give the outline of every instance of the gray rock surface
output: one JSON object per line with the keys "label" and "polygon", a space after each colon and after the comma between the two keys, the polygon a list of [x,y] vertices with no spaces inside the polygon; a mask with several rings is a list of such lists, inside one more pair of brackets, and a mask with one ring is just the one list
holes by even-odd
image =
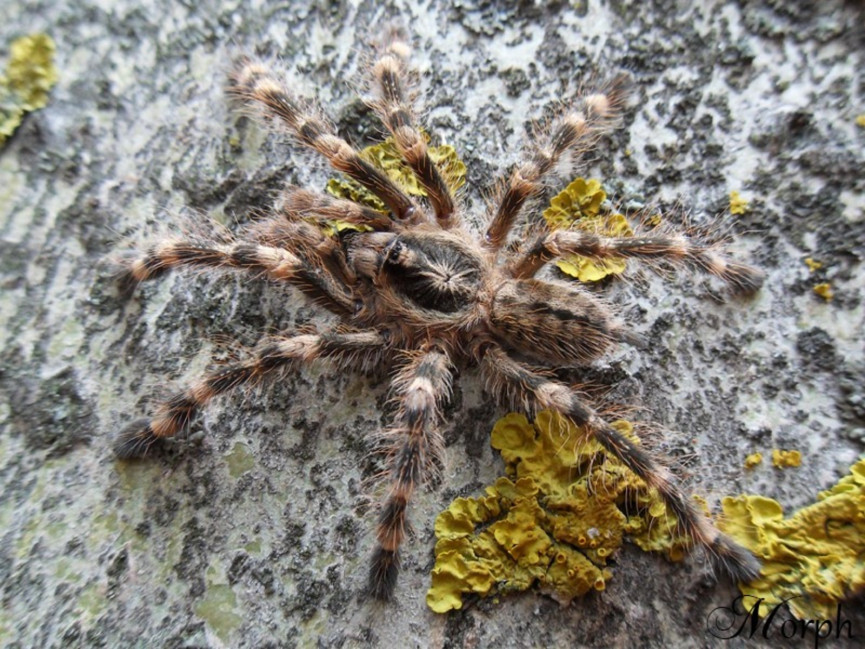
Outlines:
{"label": "gray rock surface", "polygon": [[[223,92],[231,58],[241,50],[278,58],[301,93],[318,96],[353,142],[370,144],[379,128],[352,92],[370,39],[397,16],[413,31],[428,125],[436,137],[454,144],[468,165],[470,219],[482,219],[485,192],[517,157],[529,122],[552,112],[556,98],[572,96],[582,80],[625,68],[635,77],[634,107],[581,174],[601,178],[616,201],[683,203],[698,221],[725,212],[733,189],[749,201],[750,211],[727,222],[737,235],[736,252],[768,272],[766,287],[752,300],[721,301],[716,283],[688,275],[614,283],[606,292],[631,324],[653,341],[646,351],[624,349],[597,365],[591,379],[612,386],[611,399],[644,407],[646,416],[666,431],[661,446],[688,465],[691,487],[716,507],[722,495],[751,491],[776,498],[791,512],[835,482],[864,451],[863,257],[865,253],[865,129],[855,122],[865,111],[864,8],[857,2],[525,2],[337,3],[112,1],[4,1],[0,13],[0,57],[14,37],[42,30],[57,40],[60,80],[46,108],[30,116],[0,154],[0,645],[7,647],[296,647],[744,646],[712,637],[706,616],[735,597],[732,586],[716,583],[701,556],[673,565],[628,546],[616,559],[608,589],[565,608],[533,592],[479,603],[442,617],[429,612],[424,601],[432,560],[434,516],[456,496],[478,495],[503,469],[487,438],[498,416],[472,370],[461,375],[447,418],[447,464],[441,484],[419,494],[411,510],[414,529],[395,603],[382,607],[362,597],[373,524],[365,481],[381,468],[369,439],[383,424],[386,381],[313,366],[258,394],[221,399],[193,428],[193,442],[150,461],[124,464],[112,459],[107,437],[172,386],[183,386],[235,342],[250,346],[265,332],[330,322],[296,292],[235,276],[178,274],[141,286],[131,299],[121,298],[106,260],[128,240],[209,220],[240,228],[286,182],[321,188],[331,174],[317,159],[233,112]],[[800,448],[805,459],[799,469],[742,468],[748,452]],[[830,281],[836,297],[826,303],[811,288]],[[865,638],[865,617],[851,613],[854,633]],[[812,274],[806,256],[824,264]]]}

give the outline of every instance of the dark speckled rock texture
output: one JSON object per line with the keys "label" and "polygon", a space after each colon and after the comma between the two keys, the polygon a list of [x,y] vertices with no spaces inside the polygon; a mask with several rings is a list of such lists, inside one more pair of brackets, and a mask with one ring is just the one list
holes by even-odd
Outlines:
{"label": "dark speckled rock texture", "polygon": [[[263,332],[331,322],[293,291],[232,276],[174,274],[122,299],[103,260],[143,233],[172,231],[211,219],[233,228],[267,206],[284,182],[322,188],[330,173],[315,158],[231,111],[224,93],[226,70],[239,50],[281,59],[299,92],[319,95],[346,135],[359,144],[371,143],[379,128],[352,93],[368,40],[397,16],[413,29],[430,131],[458,148],[469,167],[469,219],[482,219],[485,191],[515,159],[530,119],[546,116],[586,78],[626,68],[635,76],[633,108],[582,173],[601,178],[616,202],[684,203],[697,221],[726,211],[731,190],[739,191],[751,209],[727,221],[737,237],[734,249],[767,271],[767,286],[752,300],[721,302],[717,285],[698,277],[643,275],[605,291],[630,323],[652,340],[647,350],[622,349],[591,371],[594,381],[613,384],[610,399],[643,407],[642,415],[666,431],[660,444],[688,468],[691,487],[716,507],[721,495],[758,491],[795,509],[835,482],[863,451],[865,131],[855,120],[865,112],[865,11],[861,2],[724,1],[432,2],[421,3],[323,2],[4,0],[0,9],[0,58],[14,37],[41,30],[55,38],[60,79],[46,108],[30,115],[0,153],[0,641],[2,647],[741,647],[741,640],[719,641],[706,630],[707,614],[734,597],[732,586],[716,583],[700,556],[676,565],[629,548],[617,557],[608,590],[564,608],[534,593],[481,602],[447,616],[433,615],[423,603],[432,561],[434,515],[458,495],[477,494],[503,470],[487,441],[498,412],[483,395],[476,372],[463,372],[447,415],[448,459],[440,485],[420,493],[411,511],[415,530],[395,602],[382,608],[362,597],[373,524],[365,481],[380,469],[369,442],[384,420],[386,380],[310,367],[257,394],[222,399],[193,427],[192,441],[150,461],[124,464],[112,460],[107,435],[145,412],[154,396],[199,374],[213,358],[231,355],[230,339],[252,346]],[[802,468],[743,470],[746,454],[778,447],[802,450]],[[818,282],[830,282],[836,297],[828,303],[811,291]],[[776,637],[754,643],[774,647],[813,645]],[[865,635],[865,617],[851,614],[859,643]],[[832,637],[820,646],[855,646]],[[803,261],[809,257],[823,264],[815,273]]]}

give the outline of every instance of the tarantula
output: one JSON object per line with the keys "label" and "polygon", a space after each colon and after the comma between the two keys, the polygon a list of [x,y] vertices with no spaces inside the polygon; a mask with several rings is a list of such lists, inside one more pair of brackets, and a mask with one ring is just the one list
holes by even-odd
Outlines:
{"label": "tarantula", "polygon": [[[732,578],[747,581],[757,577],[761,565],[750,552],[720,532],[683,492],[671,474],[650,452],[613,429],[574,388],[552,376],[553,367],[585,367],[619,342],[634,342],[633,337],[592,293],[569,281],[534,277],[546,263],[572,253],[596,259],[619,257],[666,261],[713,274],[744,293],[757,290],[763,281],[761,271],[726,259],[713,245],[681,235],[617,238],[580,230],[551,230],[536,215],[528,213],[521,242],[508,244],[509,235],[529,202],[541,193],[544,178],[566,154],[585,154],[620,115],[627,94],[624,75],[563,111],[527,150],[526,159],[513,170],[490,207],[485,234],[472,233],[460,216],[463,210],[432,158],[412,107],[408,42],[395,32],[379,48],[370,74],[371,105],[390,133],[401,156],[428,195],[428,205],[420,204],[341,138],[319,109],[296,96],[260,62],[242,58],[232,75],[230,91],[247,106],[287,127],[297,140],[324,156],[334,168],[379,197],[388,214],[357,203],[298,188],[287,189],[280,208],[249,235],[229,242],[183,238],[163,239],[128,261],[124,273],[131,282],[153,279],[174,267],[231,268],[293,285],[342,318],[346,325],[326,332],[279,335],[257,346],[250,359],[222,366],[162,403],[152,418],[134,421],[114,436],[114,454],[123,459],[142,456],[155,444],[184,430],[196,414],[214,397],[266,377],[280,369],[324,358],[344,367],[391,366],[391,391],[397,405],[393,423],[385,433],[390,487],[379,513],[369,579],[370,594],[385,600],[395,589],[410,497],[444,447],[438,428],[440,407],[450,394],[455,369],[478,365],[488,390],[503,406],[533,414],[544,409],[556,410],[586,429],[610,453],[656,490],[696,544],[705,548]],[[336,220],[364,227],[360,230],[329,235],[323,226]]]}

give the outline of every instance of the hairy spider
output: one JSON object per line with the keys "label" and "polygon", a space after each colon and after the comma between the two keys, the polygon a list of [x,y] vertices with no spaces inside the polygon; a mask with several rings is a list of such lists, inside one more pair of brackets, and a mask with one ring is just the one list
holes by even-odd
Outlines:
{"label": "hairy spider", "polygon": [[[551,230],[535,213],[529,213],[519,243],[506,244],[527,203],[541,193],[544,178],[566,154],[587,153],[621,113],[626,93],[622,75],[596,93],[582,96],[527,148],[525,160],[513,170],[490,207],[485,233],[478,235],[467,227],[458,201],[432,158],[411,106],[407,41],[393,30],[380,46],[371,72],[372,106],[392,136],[399,153],[428,195],[428,205],[421,205],[341,138],[319,109],[296,96],[261,63],[243,58],[232,75],[231,92],[247,105],[283,124],[301,143],[325,156],[334,167],[383,201],[387,214],[354,202],[299,188],[287,189],[280,209],[248,234],[230,242],[184,238],[163,239],[129,261],[124,274],[132,283],[153,278],[176,266],[231,268],[296,286],[344,320],[345,325],[327,332],[278,335],[257,346],[250,360],[224,365],[162,403],[152,418],[136,420],[117,433],[112,447],[119,458],[142,457],[155,443],[178,434],[211,399],[287,367],[326,358],[343,367],[392,366],[391,390],[397,406],[392,425],[385,433],[390,487],[380,510],[369,577],[371,595],[387,599],[395,588],[409,500],[428,468],[441,455],[443,443],[438,429],[440,407],[450,394],[454,369],[478,365],[489,392],[505,407],[533,414],[546,408],[561,413],[589,431],[602,446],[658,492],[695,544],[703,547],[733,579],[748,581],[759,573],[760,565],[751,553],[720,532],[681,489],[670,472],[647,450],[616,431],[569,385],[552,377],[550,370],[560,366],[585,367],[616,344],[635,339],[591,292],[570,281],[535,278],[546,263],[574,253],[596,259],[623,257],[671,262],[715,275],[742,292],[756,291],[762,283],[762,272],[728,260],[711,244],[681,235],[616,238],[579,230]],[[337,220],[366,228],[329,235],[323,226]]]}

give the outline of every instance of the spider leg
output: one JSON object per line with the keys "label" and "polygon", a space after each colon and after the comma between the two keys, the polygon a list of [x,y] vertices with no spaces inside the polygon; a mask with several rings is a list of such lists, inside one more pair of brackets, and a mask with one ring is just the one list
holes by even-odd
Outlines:
{"label": "spider leg", "polygon": [[378,95],[370,104],[392,135],[400,154],[426,191],[438,222],[444,229],[456,224],[454,201],[446,183],[429,154],[425,138],[415,124],[411,102],[407,93],[408,79],[407,61],[410,49],[403,36],[394,31],[388,35],[386,43],[371,71]]}
{"label": "spider leg", "polygon": [[412,355],[407,363],[400,369],[393,382],[394,395],[399,405],[393,427],[385,433],[389,446],[391,487],[379,517],[376,533],[377,545],[374,551],[369,576],[369,589],[372,596],[378,599],[389,599],[393,593],[399,569],[399,548],[405,537],[407,508],[409,500],[427,465],[441,453],[443,441],[436,427],[439,415],[438,408],[441,402],[450,395],[452,376],[452,363],[443,351],[433,348],[427,351]]}
{"label": "spider leg", "polygon": [[179,392],[161,404],[152,419],[137,419],[121,430],[113,439],[113,451],[118,458],[127,459],[144,456],[154,445],[186,428],[199,411],[216,396],[262,379],[276,370],[292,364],[323,358],[334,360],[343,365],[362,363],[371,364],[387,345],[385,338],[377,332],[370,330],[345,333],[306,334],[274,339],[257,349],[249,360],[231,364],[207,374],[183,391]]}
{"label": "spider leg", "polygon": [[280,119],[301,143],[315,150],[325,157],[335,169],[349,176],[381,199],[397,220],[410,219],[416,215],[417,209],[408,196],[382,171],[365,160],[343,139],[339,137],[333,124],[321,114],[320,110],[312,109],[292,93],[286,86],[275,79],[264,65],[249,59],[242,59],[233,74],[231,91],[249,105],[257,105],[265,115],[272,115]]}
{"label": "spider leg", "polygon": [[354,309],[354,302],[344,283],[340,283],[327,269],[283,248],[244,242],[222,244],[216,243],[201,243],[189,240],[170,238],[159,242],[137,257],[128,262],[122,282],[128,285],[157,277],[176,266],[231,268],[246,270],[265,275],[273,279],[286,281],[296,285],[315,300],[339,314],[352,314]]}
{"label": "spider leg", "polygon": [[718,530],[711,522],[682,491],[667,468],[663,466],[645,449],[637,445],[614,429],[580,399],[576,392],[564,384],[532,371],[513,359],[498,346],[488,346],[482,353],[480,364],[489,388],[506,406],[535,413],[543,409],[551,409],[569,417],[578,425],[587,427],[600,444],[651,487],[655,488],[667,506],[696,544],[705,548],[714,559],[717,566],[738,581],[749,581],[758,577],[761,565],[754,555]]}
{"label": "spider leg", "polygon": [[556,258],[574,254],[600,259],[612,257],[629,257],[645,260],[662,260],[676,263],[717,276],[741,293],[752,293],[761,287],[765,273],[755,268],[730,261],[713,246],[701,244],[681,235],[665,237],[606,237],[578,230],[558,230],[540,234],[511,266],[511,273],[516,277],[524,278],[533,276],[544,264]]}
{"label": "spider leg", "polygon": [[325,218],[316,223],[310,223],[308,214],[303,220],[286,213],[274,217],[258,223],[250,230],[251,238],[271,247],[287,249],[308,262],[307,266],[316,269],[323,266],[346,286],[351,287],[356,283],[356,274],[347,262],[340,237],[330,235],[322,228],[331,225]]}
{"label": "spider leg", "polygon": [[336,221],[368,227],[378,231],[392,231],[396,224],[389,218],[373,208],[348,200],[335,198],[329,195],[300,188],[292,188],[285,192],[283,205],[280,213],[286,220],[308,220],[324,226]]}
{"label": "spider leg", "polygon": [[542,191],[544,176],[555,167],[565,153],[571,150],[579,154],[589,151],[600,135],[614,123],[620,112],[626,96],[626,75],[619,75],[600,92],[582,97],[581,101],[582,109],[570,109],[554,121],[549,131],[541,135],[529,157],[529,161],[518,166],[511,174],[504,190],[500,195],[485,236],[486,245],[495,251],[501,248],[526,202]]}

